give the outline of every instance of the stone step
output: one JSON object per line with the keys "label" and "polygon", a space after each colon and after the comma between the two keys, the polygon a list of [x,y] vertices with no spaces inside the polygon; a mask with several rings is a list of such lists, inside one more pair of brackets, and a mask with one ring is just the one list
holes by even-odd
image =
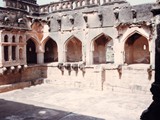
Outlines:
{"label": "stone step", "polygon": [[29,87],[35,85],[42,84],[44,79],[45,78],[40,78],[30,81],[28,81],[16,83],[5,85],[1,85],[0,88],[0,93],[5,92],[12,91],[10,90],[22,89],[26,87]]}

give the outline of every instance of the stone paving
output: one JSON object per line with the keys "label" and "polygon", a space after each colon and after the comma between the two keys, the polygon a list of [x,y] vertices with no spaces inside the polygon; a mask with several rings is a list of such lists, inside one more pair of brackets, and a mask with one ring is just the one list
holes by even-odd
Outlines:
{"label": "stone paving", "polygon": [[53,86],[49,84],[44,84],[42,85],[34,86],[32,87],[0,94],[0,120],[118,120],[138,120],[143,110],[147,108],[151,102],[152,98],[151,94],[124,93],[120,92],[104,91],[98,91],[86,89],[68,88],[60,88]]}

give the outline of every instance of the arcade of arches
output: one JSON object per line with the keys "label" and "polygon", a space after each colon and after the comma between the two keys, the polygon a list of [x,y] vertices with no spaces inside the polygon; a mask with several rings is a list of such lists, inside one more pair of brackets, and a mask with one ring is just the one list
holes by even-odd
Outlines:
{"label": "arcade of arches", "polygon": [[[135,64],[139,63],[150,64],[150,57],[149,44],[147,39],[143,36],[137,33],[135,33],[129,37],[126,41],[124,45],[124,59],[125,57],[124,63],[129,64]],[[101,34],[93,40],[91,45],[92,53],[91,52],[92,56],[90,59],[94,59],[93,60],[92,64],[101,64],[114,63],[114,60],[115,52],[113,48],[114,42],[114,40],[110,37],[103,34]],[[64,56],[64,62],[78,62],[82,61],[83,52],[82,47],[82,41],[75,37],[71,37],[65,42],[64,46],[65,52],[63,56]],[[56,43],[53,39],[49,38],[44,44],[44,63],[55,62],[59,62],[58,55],[58,48],[57,41]],[[35,42],[31,39],[30,38],[27,42],[27,63],[37,63],[37,59],[36,46]],[[7,47],[6,50],[7,52]],[[115,51],[118,52],[120,51]],[[7,55],[6,58],[7,60]]]}
{"label": "arcade of arches", "polygon": [[3,38],[2,49],[3,47],[2,52],[3,50],[2,56],[4,64],[6,61],[6,65],[13,64],[17,64],[17,62],[22,61],[20,62],[25,63],[25,53],[24,51],[25,47],[25,43],[23,41],[24,37],[23,34],[15,35],[17,34],[8,34],[6,32]]}

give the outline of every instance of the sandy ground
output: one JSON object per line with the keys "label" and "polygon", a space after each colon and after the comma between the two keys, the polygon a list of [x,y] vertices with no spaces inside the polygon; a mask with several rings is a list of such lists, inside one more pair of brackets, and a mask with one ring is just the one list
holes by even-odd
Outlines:
{"label": "sandy ground", "polygon": [[[28,88],[22,89],[0,94],[0,120],[37,120],[139,120],[141,115],[142,111],[148,107],[152,101],[152,94],[147,94],[127,93],[107,91],[98,91],[86,89],[64,88],[58,88],[48,84],[43,84],[45,85],[40,85]],[[39,109],[38,114],[46,114],[47,117],[36,118],[35,116],[39,116],[36,113]],[[24,112],[26,117],[31,116],[30,111],[32,114],[34,111],[34,118],[33,116],[27,119],[23,116]],[[50,111],[51,115],[47,115],[46,111]],[[14,108],[12,111],[8,108],[9,106]],[[59,114],[59,118],[55,118],[53,117]],[[29,110],[27,115],[27,105]],[[34,104],[34,108],[30,107]],[[20,111],[15,113],[18,109]],[[53,116],[49,118],[47,118],[48,116]],[[9,110],[10,110],[7,114],[6,112]],[[75,116],[79,116],[76,119]],[[85,117],[89,115],[91,117]],[[57,113],[56,115],[52,112]],[[32,108],[32,112],[31,111]]]}

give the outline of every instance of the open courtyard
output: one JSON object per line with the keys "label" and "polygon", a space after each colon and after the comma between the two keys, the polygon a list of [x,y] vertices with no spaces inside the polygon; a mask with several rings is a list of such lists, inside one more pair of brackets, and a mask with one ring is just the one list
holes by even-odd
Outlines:
{"label": "open courtyard", "polygon": [[109,91],[111,90],[105,91],[98,91],[90,89],[67,88],[61,87],[56,87],[50,84],[45,84],[41,85],[35,86],[28,88],[16,90],[10,92],[2,93],[0,95],[0,120],[139,120],[142,112],[144,110],[148,107],[152,100],[152,95],[148,93],[144,94],[143,93],[119,92]]}

